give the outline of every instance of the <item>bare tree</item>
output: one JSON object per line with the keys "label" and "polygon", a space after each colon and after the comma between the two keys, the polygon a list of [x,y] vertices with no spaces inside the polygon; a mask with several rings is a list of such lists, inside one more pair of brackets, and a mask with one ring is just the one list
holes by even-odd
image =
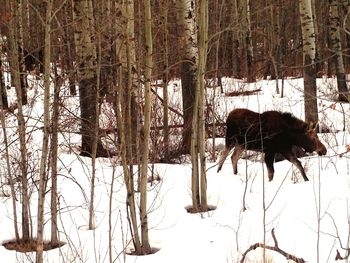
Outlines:
{"label": "bare tree", "polygon": [[204,78],[206,66],[208,42],[208,3],[206,0],[202,0],[200,3],[198,18],[199,16],[198,28],[199,26],[198,60],[198,64],[196,64],[196,84],[194,105],[193,110],[191,136],[191,151],[192,173],[192,179],[191,183],[192,191],[192,208],[194,212],[203,211],[207,211],[208,207],[207,203],[206,188],[207,188],[206,181],[206,167],[205,144],[205,121],[204,108],[205,82]]}
{"label": "bare tree", "polygon": [[303,44],[303,66],[304,88],[305,115],[305,120],[309,122],[318,122],[317,92],[316,81],[316,63],[315,65],[316,46],[315,29],[312,10],[311,0],[299,0],[299,7]]}
{"label": "bare tree", "polygon": [[254,81],[253,70],[253,45],[252,41],[251,22],[250,0],[246,0],[242,1],[239,1],[238,9],[239,7],[239,13],[242,14],[241,27],[240,29],[242,33],[241,38],[242,55],[245,55],[245,60],[247,79],[248,82],[252,82]]}
{"label": "bare tree", "polygon": [[193,0],[180,0],[176,1],[178,14],[178,24],[181,29],[181,48],[183,51],[182,55],[181,70],[182,99],[183,114],[184,122],[182,135],[183,139],[182,145],[184,153],[190,153],[191,135],[191,128],[195,97],[196,74],[196,68],[198,57],[196,18],[195,1]]}
{"label": "bare tree", "polygon": [[16,17],[16,9],[15,2],[7,0],[6,3],[7,8],[12,11],[13,16],[9,21],[9,34],[8,43],[10,54],[11,75],[13,79],[17,97],[17,102],[18,114],[17,112],[18,129],[21,161],[20,165],[22,182],[21,180],[22,194],[21,198],[22,200],[22,238],[24,242],[28,242],[31,236],[30,233],[29,206],[28,182],[27,159],[26,134],[25,120],[23,112],[22,97],[22,91],[20,77],[19,57],[17,44],[18,42],[16,31],[17,30]]}
{"label": "bare tree", "polygon": [[115,97],[115,112],[117,119],[118,131],[118,135],[120,147],[121,163],[122,163],[124,180],[127,192],[126,202],[126,206],[128,221],[129,222],[132,239],[135,251],[137,254],[141,254],[141,244],[140,237],[138,231],[138,225],[136,213],[135,193],[134,184],[134,179],[133,175],[128,167],[128,163],[126,153],[126,135],[124,123],[126,119],[125,114],[121,109],[121,97],[120,92],[122,85],[122,70],[120,66],[119,69],[116,73],[119,81],[116,86]]}
{"label": "bare tree", "polygon": [[107,157],[108,153],[104,148],[100,139],[95,138],[98,131],[98,112],[96,112],[97,96],[97,74],[96,70],[97,64],[97,58],[96,49],[93,32],[94,32],[94,20],[91,0],[74,0],[74,21],[75,29],[74,36],[78,67],[79,91],[80,104],[81,130],[82,139],[81,148],[81,154],[90,157],[92,156],[92,149],[95,139],[97,144],[96,157]]}
{"label": "bare tree", "polygon": [[116,4],[116,12],[118,16],[116,19],[117,34],[116,45],[116,55],[117,63],[120,64],[123,74],[120,76],[122,79],[123,88],[119,90],[121,96],[122,110],[126,115],[123,124],[125,127],[127,159],[129,164],[134,163],[135,159],[138,163],[137,137],[138,137],[138,109],[136,100],[138,83],[137,82],[136,48],[135,37],[135,27],[134,0],[130,1],[122,1]]}
{"label": "bare tree", "polygon": [[346,80],[345,68],[344,67],[343,54],[340,32],[340,18],[338,10],[339,8],[339,0],[329,0],[329,16],[330,26],[329,31],[331,47],[334,54],[334,59],[337,79],[337,83],[339,95],[339,101],[349,102],[348,91]]}
{"label": "bare tree", "polygon": [[[8,101],[6,89],[4,81],[3,74],[2,60],[0,57],[0,99],[2,104],[1,105],[0,109],[8,109]],[[2,56],[2,48],[0,44],[0,53]]]}
{"label": "bare tree", "polygon": [[207,194],[207,189],[206,166],[206,156],[205,147],[206,143],[205,130],[205,102],[205,78],[204,80],[206,66],[208,46],[208,2],[209,1],[205,0],[200,1],[199,16],[199,47],[197,81],[197,86],[196,90],[198,98],[198,148],[200,163],[200,206],[203,211],[208,211]]}
{"label": "bare tree", "polygon": [[57,206],[57,198],[58,200],[57,191],[57,173],[58,173],[57,169],[58,149],[58,130],[59,112],[60,108],[59,105],[61,78],[57,74],[57,69],[55,64],[54,68],[55,72],[54,92],[53,96],[51,126],[52,128],[50,142],[51,140],[50,156],[51,178],[51,204],[50,208],[51,212],[51,242],[53,246],[57,245],[58,243],[57,229],[58,225]]}
{"label": "bare tree", "polygon": [[[5,107],[3,103],[3,101],[0,97],[0,119],[2,128],[3,138],[3,142],[2,142],[5,148],[6,170],[7,168],[7,178],[10,185],[12,201],[13,217],[14,217],[13,221],[16,240],[18,243],[20,240],[18,226],[17,212],[16,205],[16,195],[15,186],[11,169],[10,159],[9,152],[9,146],[6,126],[5,111]],[[0,83],[2,80],[2,75],[1,78]]]}
{"label": "bare tree", "polygon": [[44,65],[44,69],[45,73],[44,78],[44,116],[43,139],[42,144],[39,175],[40,175],[39,181],[38,200],[38,208],[37,231],[37,244],[36,263],[43,263],[43,246],[44,224],[44,205],[46,192],[47,178],[47,168],[49,147],[50,111],[50,73],[51,51],[51,24],[52,0],[48,0],[46,3],[45,32],[45,43],[44,52],[45,56]]}
{"label": "bare tree", "polygon": [[168,89],[169,77],[169,46],[168,39],[169,35],[168,28],[168,20],[169,4],[168,0],[165,0],[164,3],[162,18],[163,19],[164,33],[163,40],[164,50],[164,54],[163,58],[164,62],[163,85],[163,119],[164,129],[163,131],[164,139],[163,143],[165,151],[165,155],[164,157],[165,161],[169,161],[169,135],[170,131],[169,126],[169,109],[168,105],[169,101]]}
{"label": "bare tree", "polygon": [[140,210],[141,232],[142,250],[142,254],[148,254],[152,251],[149,243],[148,230],[148,222],[147,199],[147,173],[148,169],[149,149],[150,134],[151,112],[151,82],[153,63],[152,56],[153,52],[152,29],[152,25],[151,4],[150,0],[145,0],[145,11],[144,15],[145,25],[145,48],[146,52],[145,61],[145,75],[144,92],[145,96],[144,115],[144,129],[143,133],[144,137],[144,143],[142,149],[142,166],[140,188]]}

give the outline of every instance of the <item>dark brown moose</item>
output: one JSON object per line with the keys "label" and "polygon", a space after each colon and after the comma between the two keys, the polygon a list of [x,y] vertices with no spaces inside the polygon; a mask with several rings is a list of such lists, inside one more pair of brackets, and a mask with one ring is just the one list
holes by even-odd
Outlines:
{"label": "dark brown moose", "polygon": [[218,173],[221,169],[224,161],[232,148],[235,148],[231,157],[234,174],[237,174],[237,163],[241,153],[245,150],[261,151],[265,154],[264,158],[267,168],[269,181],[273,181],[274,171],[273,165],[276,152],[280,154],[293,164],[299,169],[305,181],[309,181],[302,166],[292,148],[299,147],[310,153],[315,151],[320,155],[325,155],[327,151],[326,147],[320,142],[314,125],[309,125],[305,122],[295,117],[289,113],[283,113],[276,111],[267,111],[260,114],[247,109],[234,109],[228,116],[226,123],[226,132],[225,147],[221,154],[218,165]]}

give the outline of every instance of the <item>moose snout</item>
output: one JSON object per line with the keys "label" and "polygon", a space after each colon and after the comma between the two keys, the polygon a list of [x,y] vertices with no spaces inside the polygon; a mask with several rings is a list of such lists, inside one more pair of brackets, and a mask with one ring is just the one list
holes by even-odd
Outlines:
{"label": "moose snout", "polygon": [[327,150],[326,147],[322,146],[324,147],[321,147],[321,148],[317,150],[317,152],[319,156],[326,155],[327,154]]}

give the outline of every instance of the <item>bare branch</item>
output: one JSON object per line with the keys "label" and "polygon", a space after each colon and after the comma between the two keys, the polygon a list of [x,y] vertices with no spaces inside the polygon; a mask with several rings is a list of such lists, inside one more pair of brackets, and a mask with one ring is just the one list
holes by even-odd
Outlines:
{"label": "bare branch", "polygon": [[272,229],[271,234],[274,241],[274,246],[270,246],[262,243],[256,243],[250,246],[243,254],[240,263],[244,263],[245,259],[247,255],[250,251],[254,250],[259,247],[277,252],[284,256],[287,259],[292,260],[297,263],[303,263],[307,262],[302,258],[299,258],[293,255],[286,252],[278,247],[278,244],[277,239],[275,235],[274,229]]}

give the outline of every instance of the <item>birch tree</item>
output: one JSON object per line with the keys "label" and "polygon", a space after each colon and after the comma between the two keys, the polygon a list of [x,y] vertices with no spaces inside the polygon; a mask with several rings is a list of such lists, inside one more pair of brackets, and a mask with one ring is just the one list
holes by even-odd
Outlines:
{"label": "birch tree", "polygon": [[197,27],[196,19],[195,0],[180,0],[176,2],[177,6],[178,24],[181,29],[180,32],[180,47],[182,51],[181,74],[182,98],[183,114],[184,118],[183,122],[182,143],[184,153],[190,153],[192,119],[195,97],[195,91],[198,55]]}
{"label": "birch tree", "polygon": [[126,119],[124,112],[122,110],[121,96],[120,92],[122,85],[122,70],[120,66],[116,73],[118,78],[118,82],[116,86],[115,97],[115,112],[117,120],[118,130],[118,135],[120,146],[120,154],[123,170],[123,175],[126,188],[127,192],[126,203],[127,215],[130,228],[131,232],[132,240],[136,254],[141,254],[141,242],[140,237],[138,231],[138,225],[136,213],[135,193],[134,184],[134,179],[133,175],[128,167],[128,163],[126,151],[126,136],[125,127],[124,123]]}
{"label": "birch tree", "polygon": [[344,64],[343,59],[341,38],[340,31],[340,20],[339,13],[338,8],[339,10],[339,4],[338,0],[329,0],[329,22],[330,26],[329,31],[330,40],[332,52],[334,53],[334,60],[336,72],[337,80],[337,84],[339,95],[339,101],[349,102],[348,91],[346,80],[346,76]]}
{"label": "birch tree", "polygon": [[121,65],[122,75],[120,76],[122,79],[123,88],[119,91],[122,98],[121,102],[123,107],[122,109],[125,114],[125,120],[123,124],[125,127],[127,159],[129,164],[136,160],[138,161],[137,139],[138,135],[138,120],[137,115],[138,113],[136,99],[137,87],[138,87],[136,71],[136,50],[135,43],[134,0],[129,1],[121,1],[117,3],[116,10],[118,17],[116,18],[117,36],[116,42],[117,62]]}
{"label": "birch tree", "polygon": [[27,163],[28,161],[28,157],[26,143],[26,133],[25,120],[23,111],[22,96],[22,88],[20,78],[19,56],[18,51],[18,42],[16,30],[17,30],[16,15],[16,2],[7,0],[6,3],[6,7],[12,12],[12,16],[9,22],[9,34],[8,43],[10,54],[11,75],[15,86],[17,107],[18,112],[17,114],[18,130],[20,153],[21,186],[22,216],[22,240],[27,243],[31,237],[30,229],[29,210],[28,175],[28,167]]}
{"label": "birch tree", "polygon": [[151,82],[153,62],[152,59],[153,50],[152,31],[151,0],[146,0],[145,3],[144,15],[145,23],[145,48],[146,52],[145,59],[145,75],[144,92],[145,96],[144,115],[144,141],[142,149],[142,166],[140,188],[140,210],[141,232],[142,250],[142,254],[148,254],[152,251],[149,242],[148,232],[147,189],[147,176],[148,166],[149,148],[150,134],[151,112]]}
{"label": "birch tree", "polygon": [[114,108],[117,121],[117,127],[119,150],[123,171],[124,180],[127,193],[126,200],[127,219],[128,221],[135,253],[141,255],[142,253],[142,245],[139,230],[139,225],[137,215],[137,207],[135,197],[134,175],[132,171],[131,158],[131,131],[129,128],[131,124],[130,100],[128,101],[124,98],[131,98],[131,95],[125,95],[132,92],[132,87],[136,86],[132,69],[135,64],[134,47],[134,2],[130,1],[126,2],[122,1],[115,4],[113,12],[117,15],[114,29],[117,35],[117,38],[114,44],[114,55],[116,67],[115,78],[115,99]]}
{"label": "birch tree", "polygon": [[[198,25],[199,29],[199,39],[197,51],[197,54],[193,54],[196,62],[192,67],[195,73],[193,80],[195,84],[194,102],[191,121],[191,141],[190,148],[192,168],[191,186],[192,192],[192,212],[205,211],[209,208],[207,207],[206,186],[206,169],[205,146],[205,127],[204,104],[205,84],[204,77],[206,66],[208,43],[208,2],[205,0],[200,1],[199,14],[199,21]],[[184,1],[183,4],[183,8],[185,7],[193,13],[196,9],[195,2],[191,0],[191,3]],[[194,28],[197,28],[196,20],[193,20],[194,24]],[[190,12],[188,12],[188,16],[191,17]]]}
{"label": "birch tree", "polygon": [[19,54],[19,58],[20,64],[19,62],[20,76],[22,95],[21,99],[23,105],[26,105],[28,101],[27,96],[27,75],[25,63],[25,50],[24,43],[23,22],[23,0],[18,0],[13,3],[17,6],[12,10],[15,10],[16,14],[17,26],[16,28],[17,34]]}
{"label": "birch tree", "polygon": [[166,162],[169,161],[169,135],[170,131],[169,126],[169,109],[168,105],[169,101],[168,89],[169,75],[169,52],[168,33],[169,35],[168,28],[168,18],[169,4],[168,0],[165,0],[162,14],[164,30],[163,43],[164,47],[163,64],[164,62],[163,85],[163,125],[164,123],[163,135],[164,139],[163,144],[164,152],[165,150],[164,158]]}
{"label": "birch tree", "polygon": [[51,128],[52,126],[51,135],[50,161],[51,173],[51,207],[50,205],[51,213],[51,244],[54,246],[58,244],[57,225],[58,227],[57,205],[58,201],[57,188],[57,176],[58,172],[57,170],[58,148],[58,131],[59,111],[60,107],[59,106],[59,102],[60,84],[58,80],[59,78],[57,75],[57,69],[55,65],[55,78],[53,100],[52,105],[52,109]]}
{"label": "birch tree", "polygon": [[206,66],[208,46],[208,2],[209,1],[205,0],[200,1],[199,16],[199,50],[198,68],[196,90],[198,98],[198,148],[200,164],[200,206],[202,211],[208,211],[207,196],[207,185],[206,170],[205,139],[205,112],[204,105],[205,97],[205,78],[204,80]]}
{"label": "birch tree", "polygon": [[[16,241],[19,242],[20,240],[19,232],[18,227],[18,218],[17,214],[16,195],[15,185],[11,169],[10,159],[8,138],[6,126],[5,111],[6,107],[5,107],[3,98],[0,98],[0,120],[2,128],[3,140],[1,143],[4,145],[5,149],[6,168],[7,172],[7,178],[9,182],[10,186],[11,195],[12,199],[13,219],[14,228]],[[0,84],[4,86],[1,68],[1,64],[0,66]]]}
{"label": "birch tree", "polygon": [[242,14],[242,19],[240,24],[241,26],[241,31],[242,33],[241,38],[242,44],[239,46],[243,47],[242,52],[245,56],[246,60],[246,72],[247,80],[248,82],[252,82],[254,81],[253,74],[253,45],[252,41],[251,24],[250,0],[244,0],[239,2],[240,13]]}
{"label": "birch tree", "polygon": [[316,85],[316,66],[315,62],[316,48],[316,43],[314,22],[313,18],[311,0],[299,0],[299,10],[301,25],[302,34],[303,52],[303,66],[304,88],[305,119],[306,121],[311,122],[318,122],[317,90]]}
{"label": "birch tree", "polygon": [[45,57],[44,64],[44,116],[43,139],[42,144],[39,175],[40,177],[39,181],[38,200],[38,208],[37,231],[37,242],[36,263],[43,263],[43,246],[44,224],[44,205],[46,192],[47,178],[47,166],[49,146],[50,110],[50,73],[51,51],[51,24],[52,0],[47,0],[46,5],[45,31],[44,50]]}
{"label": "birch tree", "polygon": [[74,39],[78,65],[79,93],[80,104],[81,132],[82,139],[81,148],[81,154],[87,156],[91,157],[93,145],[97,143],[96,157],[107,157],[108,153],[104,148],[99,138],[95,138],[98,131],[98,113],[96,110],[96,106],[98,102],[97,97],[97,75],[96,71],[97,65],[97,58],[96,49],[93,32],[94,32],[94,20],[91,0],[73,0],[73,7],[74,11],[73,15],[75,28],[74,35]]}

